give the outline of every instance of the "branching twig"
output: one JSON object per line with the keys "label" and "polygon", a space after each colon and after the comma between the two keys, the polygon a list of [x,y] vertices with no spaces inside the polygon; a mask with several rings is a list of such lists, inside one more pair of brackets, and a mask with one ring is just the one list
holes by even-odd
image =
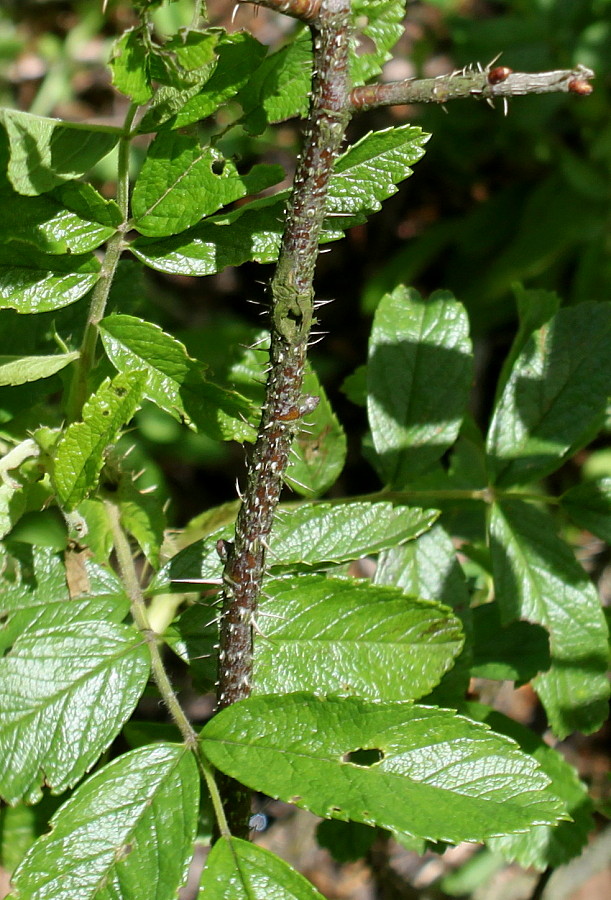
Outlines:
{"label": "branching twig", "polygon": [[[236,525],[235,542],[222,548],[228,555],[223,577],[225,584],[220,636],[218,702],[221,708],[249,696],[252,664],[252,630],[264,573],[266,545],[279,499],[293,435],[302,414],[312,407],[310,398],[303,398],[301,392],[308,339],[313,317],[313,280],[328,183],[341,145],[349,116],[347,102],[348,30],[349,0],[322,0],[318,17],[309,23],[313,32],[314,64],[311,104],[303,155],[295,176],[293,193],[287,209],[283,240],[275,275],[272,282],[270,369],[266,389],[266,401],[248,472],[246,489]],[[248,814],[247,800],[235,786],[225,787],[232,830],[243,831]]]}
{"label": "branching twig", "polygon": [[433,102],[442,104],[450,100],[474,97],[492,102],[496,97],[505,99],[516,96],[557,92],[590,93],[592,89],[590,81],[594,76],[593,71],[579,64],[575,69],[536,73],[519,73],[502,66],[462,70],[435,78],[415,79],[355,87],[350,94],[350,101],[355,112],[378,107],[412,103]]}

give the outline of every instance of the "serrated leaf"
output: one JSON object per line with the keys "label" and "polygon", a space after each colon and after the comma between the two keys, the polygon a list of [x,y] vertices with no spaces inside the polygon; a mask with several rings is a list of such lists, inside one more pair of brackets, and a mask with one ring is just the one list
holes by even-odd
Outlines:
{"label": "serrated leaf", "polygon": [[0,662],[0,745],[4,766],[0,781],[0,793],[9,803],[23,797],[31,803],[39,797],[41,784],[48,784],[56,794],[78,782],[116,735],[133,710],[146,684],[149,670],[149,654],[147,646],[132,627],[103,621],[90,620],[25,632],[16,639],[11,650]]}
{"label": "serrated leaf", "polygon": [[21,313],[38,313],[62,308],[78,300],[94,286],[99,277],[100,265],[94,255],[46,255],[29,245],[19,242],[13,242],[0,247],[0,308],[12,308]]}
{"label": "serrated leaf", "polygon": [[121,479],[118,489],[115,496],[119,511],[121,524],[126,531],[134,537],[147,559],[154,568],[158,568],[160,549],[162,544],[166,520],[163,509],[164,501],[154,493],[144,493],[138,490],[136,486],[128,476]]}
{"label": "serrated leaf", "polygon": [[207,859],[201,882],[200,898],[208,900],[273,900],[323,900],[322,895],[303,877],[277,856],[264,848],[235,837],[221,837],[214,845]]}
{"label": "serrated leaf", "polygon": [[466,312],[449,291],[437,291],[424,301],[417,291],[400,286],[382,299],[377,309],[370,341],[368,371],[368,415],[380,468],[387,483],[395,487],[402,487],[428,468],[448,449],[457,437],[465,410],[466,401],[471,381],[472,361]]}
{"label": "serrated leaf", "polygon": [[[358,821],[432,840],[479,841],[500,834],[525,831],[535,824],[554,824],[563,817],[563,806],[548,789],[549,781],[533,760],[519,750],[513,742],[449,711],[402,704],[376,704],[357,699],[320,698],[305,694],[255,698],[237,703],[216,715],[201,731],[202,750],[217,768],[255,789],[292,802],[321,816]],[[376,750],[382,757],[374,764],[360,765],[350,761],[350,755],[359,749]]]}
{"label": "serrated leaf", "polygon": [[566,544],[556,535],[553,522],[546,514],[522,501],[507,500],[493,505],[490,520],[490,545],[496,595],[504,623],[522,619],[542,625],[548,630],[550,639],[551,667],[535,679],[534,686],[544,706],[554,733],[561,738],[576,730],[588,733],[599,728],[606,718],[609,687],[606,676],[608,660],[608,634],[596,590]]}
{"label": "serrated leaf", "polygon": [[252,134],[261,134],[267,125],[296,116],[304,117],[308,112],[311,86],[312,51],[310,33],[303,29],[291,43],[267,57],[253,74],[236,98],[241,105],[244,113],[242,123],[247,131]]}
{"label": "serrated leaf", "polygon": [[381,72],[383,64],[392,57],[390,51],[404,33],[405,4],[404,0],[378,0],[374,5],[368,0],[353,0],[351,5],[352,17],[359,31],[374,43],[374,50],[358,54],[354,51],[350,57],[351,84],[355,85],[364,83]]}
{"label": "serrated leaf", "polygon": [[91,585],[77,597],[70,589],[67,570],[50,548],[36,546],[31,549],[36,576],[33,587],[29,589],[27,584],[0,583],[0,615],[3,621],[0,631],[0,653],[5,652],[25,631],[39,631],[46,628],[57,627],[95,619],[113,622],[119,622],[124,619],[129,609],[129,602],[119,582],[111,592],[96,590],[91,591]]}
{"label": "serrated leaf", "polygon": [[588,836],[594,827],[592,802],[588,796],[587,788],[579,779],[574,769],[561,755],[530,730],[504,715],[480,704],[472,702],[464,705],[468,715],[515,740],[525,752],[538,762],[544,772],[551,779],[553,791],[565,804],[572,821],[559,823],[556,827],[536,826],[524,834],[509,835],[493,838],[488,842],[490,848],[511,862],[515,861],[525,868],[533,867],[541,871],[563,865],[579,854],[588,841]]}
{"label": "serrated leaf", "polygon": [[31,356],[27,357],[13,356],[0,356],[0,386],[15,385],[50,377],[60,371],[79,357],[79,351],[46,356]]}
{"label": "serrated leaf", "polygon": [[503,626],[497,603],[487,603],[472,610],[474,630],[473,641],[474,647],[471,674],[475,677],[497,680],[512,680],[523,684],[535,677],[538,672],[548,669],[551,663],[549,648],[549,637],[547,631],[540,626],[523,621],[513,622]]}
{"label": "serrated leaf", "polygon": [[113,380],[106,379],[88,400],[83,408],[83,421],[70,424],[56,446],[53,469],[53,482],[62,506],[69,510],[78,505],[96,486],[104,461],[105,450],[117,437],[121,428],[131,420],[142,399],[146,375],[144,371],[139,370],[117,375]]}
{"label": "serrated leaf", "polygon": [[284,170],[277,166],[255,166],[252,172],[246,175],[240,175],[232,162],[224,158],[220,152],[209,146],[201,147],[198,137],[174,132],[161,132],[151,145],[133,191],[132,206],[135,227],[146,236],[161,237],[178,233],[196,224],[201,219],[233,201],[278,182],[284,176]]}
{"label": "serrated leaf", "polygon": [[561,311],[527,340],[514,366],[494,413],[487,440],[487,450],[491,475],[497,485],[506,486],[537,480],[558,468],[567,456],[590,439],[592,428],[603,415],[611,389],[611,360],[607,349],[611,340],[611,303],[584,303]]}
{"label": "serrated leaf", "polygon": [[82,176],[111,151],[121,138],[121,129],[108,126],[74,123],[38,116],[12,109],[1,109],[0,121],[6,130],[10,146],[9,177],[15,189],[21,194],[33,196],[43,193],[68,180]]}
{"label": "serrated leaf", "polygon": [[298,430],[293,441],[289,464],[284,480],[296,492],[307,497],[319,495],[328,490],[336,481],[344,466],[346,454],[346,435],[333,410],[315,372],[307,365],[302,388],[304,395],[319,398],[317,406],[303,417],[304,427]]}
{"label": "serrated leaf", "polygon": [[446,608],[435,602],[407,596],[394,588],[320,576],[301,576],[297,578],[266,581],[266,597],[260,602],[258,623],[263,635],[255,637],[253,688],[257,693],[276,694],[298,691],[308,691],[345,696],[355,695],[374,701],[414,700],[428,693],[450,667],[462,648],[463,638],[460,622]]}
{"label": "serrated leaf", "polygon": [[116,900],[123,897],[132,900],[172,900],[186,879],[196,830],[198,802],[198,774],[193,755],[180,745],[156,744],[126,753],[97,772],[78,788],[51,820],[52,830],[36,841],[14,875],[13,881],[19,900]]}
{"label": "serrated leaf", "polygon": [[604,477],[591,481],[586,481],[570,489],[563,494],[561,500],[563,507],[574,522],[581,527],[588,530],[611,545],[611,477]]}
{"label": "serrated leaf", "polygon": [[148,68],[148,53],[144,45],[142,28],[133,28],[128,30],[118,39],[114,42],[108,64],[112,74],[112,82],[115,88],[139,105],[145,104],[153,95]]}
{"label": "serrated leaf", "polygon": [[440,705],[453,705],[464,697],[470,679],[472,624],[469,596],[464,576],[456,557],[456,551],[448,534],[440,524],[435,524],[431,529],[418,536],[416,540],[393,547],[380,555],[374,576],[374,583],[392,585],[402,588],[405,593],[442,603],[451,608],[460,621],[467,640],[455,664],[434,690],[431,702]]}
{"label": "serrated leaf", "polygon": [[179,91],[169,88],[162,88],[157,91],[151,107],[139,125],[140,132],[155,131],[159,128],[181,128],[210,116],[220,106],[239,91],[253,75],[268,50],[246,31],[232,34],[223,34],[216,47],[217,63],[212,74],[201,87],[190,97],[185,96],[185,91]]}
{"label": "serrated leaf", "polygon": [[189,357],[183,344],[161,330],[158,326],[135,317],[117,314],[105,318],[100,324],[100,331],[107,355],[116,368],[127,375],[137,369],[146,372],[144,395],[176,419],[205,432],[215,440],[254,440],[253,410],[248,402],[236,392],[229,391],[203,379],[203,366]]}
{"label": "serrated leaf", "polygon": [[298,565],[321,566],[354,560],[412,540],[430,528],[438,516],[438,511],[404,507],[395,507],[389,502],[372,503],[360,502],[350,502],[340,504],[318,503],[285,510],[277,517],[270,542],[271,555],[267,563],[272,567]]}

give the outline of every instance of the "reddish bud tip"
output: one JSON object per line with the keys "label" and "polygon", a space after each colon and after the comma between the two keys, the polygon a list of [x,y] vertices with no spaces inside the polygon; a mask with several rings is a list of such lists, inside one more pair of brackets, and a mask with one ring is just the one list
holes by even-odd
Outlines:
{"label": "reddish bud tip", "polygon": [[588,81],[578,78],[572,78],[568,84],[568,91],[581,95],[590,95],[593,91],[593,86]]}
{"label": "reddish bud tip", "polygon": [[503,66],[499,66],[489,70],[487,77],[489,84],[493,85],[498,84],[506,80],[509,75],[514,72],[511,68]]}

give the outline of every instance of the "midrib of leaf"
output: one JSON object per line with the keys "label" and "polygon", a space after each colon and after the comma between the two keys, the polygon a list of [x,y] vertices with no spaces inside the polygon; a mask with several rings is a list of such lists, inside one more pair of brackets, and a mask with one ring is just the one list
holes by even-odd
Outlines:
{"label": "midrib of leaf", "polygon": [[[104,670],[109,668],[111,662],[117,661],[136,649],[137,644],[132,644],[109,657],[105,657],[104,661],[75,680],[71,680],[68,686],[59,690],[56,694],[45,697],[41,705],[28,710],[20,717],[11,719],[11,725],[22,724],[36,717],[50,705],[54,703],[62,703],[66,701],[66,695],[72,693],[76,686],[84,684],[90,680],[97,674],[103,674]],[[37,662],[41,661],[45,658],[37,654],[33,659]],[[21,655],[15,659],[22,660],[29,658]],[[54,660],[56,656],[49,656],[48,659]],[[107,672],[106,677],[111,674],[111,672]]]}
{"label": "midrib of leaf", "polygon": [[162,195],[140,216],[135,221],[141,221],[147,216],[151,215],[153,210],[173,191],[180,184],[183,179],[187,177],[193,167],[197,165],[205,157],[207,148],[200,147],[200,155],[190,163],[186,169],[181,173],[177,177],[166,189]]}

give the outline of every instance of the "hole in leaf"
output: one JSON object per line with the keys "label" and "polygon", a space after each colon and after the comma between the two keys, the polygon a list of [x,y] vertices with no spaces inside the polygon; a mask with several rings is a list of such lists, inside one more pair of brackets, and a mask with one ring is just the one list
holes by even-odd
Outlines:
{"label": "hole in leaf", "polygon": [[384,758],[384,753],[380,750],[376,748],[366,749],[361,748],[347,753],[342,758],[342,762],[348,762],[361,767],[370,767],[379,762]]}
{"label": "hole in leaf", "polygon": [[225,167],[226,161],[222,159],[214,160],[211,165],[211,169],[214,175],[222,175]]}

